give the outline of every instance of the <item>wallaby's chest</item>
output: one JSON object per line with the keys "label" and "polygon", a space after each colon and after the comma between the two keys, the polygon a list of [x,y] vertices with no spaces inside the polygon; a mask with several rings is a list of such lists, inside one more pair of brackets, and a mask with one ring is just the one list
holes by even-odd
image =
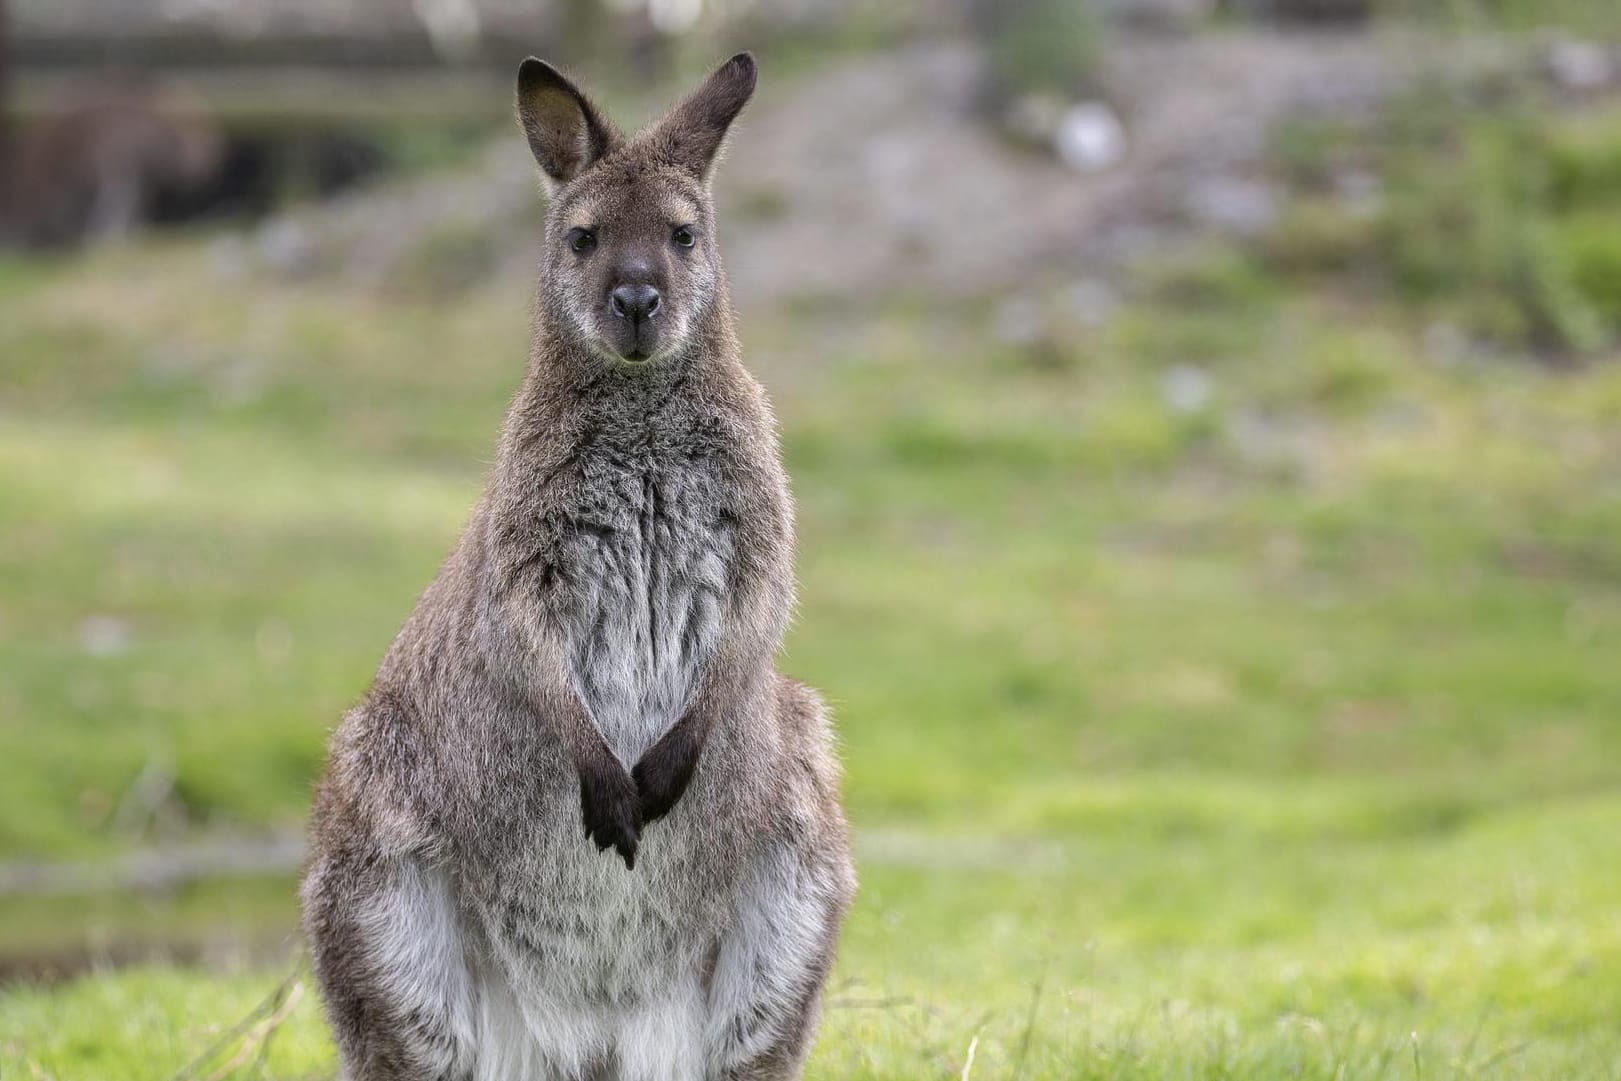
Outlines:
{"label": "wallaby's chest", "polygon": [[731,513],[721,478],[707,460],[651,455],[637,459],[605,451],[580,457],[579,505],[559,536],[560,567],[567,580],[571,661],[576,684],[608,742],[624,763],[634,763],[680,716],[723,629],[734,551]]}

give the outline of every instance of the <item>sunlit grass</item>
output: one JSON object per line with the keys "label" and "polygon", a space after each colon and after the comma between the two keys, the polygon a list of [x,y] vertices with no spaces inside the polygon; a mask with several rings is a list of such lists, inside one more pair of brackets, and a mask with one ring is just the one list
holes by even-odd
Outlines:
{"label": "sunlit grass", "polygon": [[[1613,1009],[1621,991],[1621,887],[1612,871],[1612,826],[1621,802],[1608,798],[1533,806],[1445,826],[1332,840],[1333,829],[1279,830],[1209,821],[1168,836],[1095,827],[1036,839],[869,829],[859,845],[865,884],[831,988],[812,1078],[956,1078],[975,1048],[974,1076],[1008,1078],[1600,1078],[1613,1076],[1621,1046]],[[269,1044],[262,1074],[244,1068],[232,1076],[329,1077],[331,1053],[303,971],[288,967],[223,975],[148,970],[84,979],[61,990],[14,993],[0,1008],[7,1064],[50,1078],[168,1078],[254,1010],[292,970],[304,993]],[[1261,789],[1238,803],[1333,803]],[[220,1048],[215,1066],[249,1046],[256,1061],[258,1033]]]}
{"label": "sunlit grass", "polygon": [[[825,689],[839,716],[863,877],[811,1077],[958,1077],[1003,1078],[1560,1078],[1613,1076],[1621,1056],[1621,888],[1612,842],[1621,796],[1621,368],[1561,374],[1506,360],[1437,361],[1404,314],[1291,285],[1243,258],[1216,258],[1148,276],[1111,323],[1032,355],[993,340],[984,310],[896,304],[745,319],[758,370],[775,394],[800,505],[802,606],[783,665]],[[77,271],[0,268],[0,856],[103,856],[133,845],[297,830],[326,738],[455,536],[479,483],[524,354],[525,300],[504,282],[439,305],[218,275],[208,255],[185,248],[115,252]],[[0,1076],[170,1078],[269,995],[286,973],[252,966],[202,972],[140,968],[0,999]],[[222,895],[0,905],[6,943],[81,946],[121,935],[177,936],[218,920],[243,934],[288,928],[291,892],[273,882]],[[331,1053],[307,989],[263,1053],[251,1046],[235,1076],[329,1077]],[[148,803],[130,796],[137,776],[171,776]],[[1166,389],[1178,377],[1204,388],[1191,405]],[[232,1062],[241,1044],[226,1045],[201,1076]]]}

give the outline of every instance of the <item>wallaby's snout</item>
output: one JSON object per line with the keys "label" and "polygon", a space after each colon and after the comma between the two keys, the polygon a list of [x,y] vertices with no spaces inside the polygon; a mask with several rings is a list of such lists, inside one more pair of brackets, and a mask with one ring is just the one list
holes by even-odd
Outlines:
{"label": "wallaby's snout", "polygon": [[658,345],[658,327],[654,322],[662,307],[662,293],[655,280],[650,260],[633,259],[620,264],[614,276],[615,282],[609,291],[608,305],[611,316],[618,321],[616,350],[622,358],[634,361],[643,360],[653,355]]}
{"label": "wallaby's snout", "polygon": [[[576,236],[550,284],[550,302],[562,310],[594,353],[638,363],[677,352],[713,297],[713,276],[704,259],[674,242],[668,218],[683,220],[698,213],[690,203],[660,191],[657,185],[639,180],[618,191],[606,187],[588,201],[592,223],[586,243]],[[644,213],[650,202],[656,213]]]}
{"label": "wallaby's snout", "polygon": [[610,307],[617,317],[630,320],[635,326],[657,315],[660,304],[660,292],[654,286],[643,284],[623,284],[615,287],[610,294]]}
{"label": "wallaby's snout", "polygon": [[657,347],[657,329],[653,323],[661,304],[661,295],[657,288],[648,284],[622,284],[614,287],[610,294],[610,309],[613,315],[624,323],[619,336],[623,343],[618,350],[621,357],[633,361],[641,361],[652,356]]}

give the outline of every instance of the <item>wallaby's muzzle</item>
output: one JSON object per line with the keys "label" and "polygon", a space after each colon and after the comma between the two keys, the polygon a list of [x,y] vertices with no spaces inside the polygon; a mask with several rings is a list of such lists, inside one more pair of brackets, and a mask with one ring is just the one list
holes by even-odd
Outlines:
{"label": "wallaby's muzzle", "polygon": [[644,360],[651,356],[657,344],[657,327],[654,321],[661,307],[661,294],[657,288],[649,284],[619,284],[611,290],[609,298],[610,311],[619,324],[617,336],[619,353],[624,359],[636,361]]}

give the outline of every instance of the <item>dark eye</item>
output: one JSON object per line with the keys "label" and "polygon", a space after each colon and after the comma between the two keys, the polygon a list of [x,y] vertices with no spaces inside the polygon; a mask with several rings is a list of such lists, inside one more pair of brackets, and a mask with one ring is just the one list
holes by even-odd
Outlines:
{"label": "dark eye", "polygon": [[581,228],[577,228],[570,231],[568,241],[570,248],[574,253],[582,255],[587,254],[595,249],[597,241],[595,235],[592,231]]}
{"label": "dark eye", "polygon": [[689,227],[683,226],[675,229],[672,235],[672,239],[675,244],[682,247],[689,248],[694,246],[696,239],[695,232]]}

